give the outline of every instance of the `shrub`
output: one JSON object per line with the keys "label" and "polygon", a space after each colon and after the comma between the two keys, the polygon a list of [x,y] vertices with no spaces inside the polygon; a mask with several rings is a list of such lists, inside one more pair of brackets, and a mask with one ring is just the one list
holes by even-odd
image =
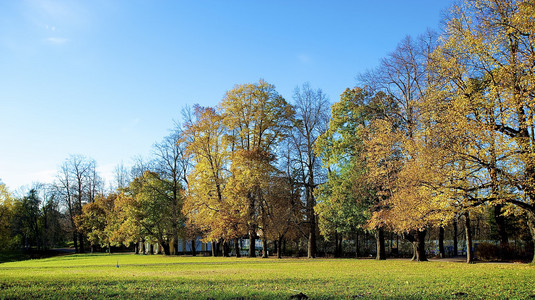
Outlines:
{"label": "shrub", "polygon": [[494,260],[500,260],[501,258],[500,251],[500,247],[494,244],[483,242],[485,243],[480,243],[476,246],[475,253],[476,257],[481,260],[489,261]]}

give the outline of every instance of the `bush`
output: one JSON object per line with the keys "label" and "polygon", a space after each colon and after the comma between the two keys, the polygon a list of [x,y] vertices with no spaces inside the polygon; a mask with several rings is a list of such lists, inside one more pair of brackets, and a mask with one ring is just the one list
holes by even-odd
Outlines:
{"label": "bush", "polygon": [[501,251],[500,247],[494,244],[488,243],[481,243],[476,246],[475,253],[476,257],[481,260],[489,261],[496,260],[500,260],[501,258],[501,254],[500,256]]}

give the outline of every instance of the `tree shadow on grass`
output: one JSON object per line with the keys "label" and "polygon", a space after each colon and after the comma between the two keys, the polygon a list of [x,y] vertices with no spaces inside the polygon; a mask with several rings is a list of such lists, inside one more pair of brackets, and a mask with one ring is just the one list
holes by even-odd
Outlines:
{"label": "tree shadow on grass", "polygon": [[39,251],[35,250],[29,251],[25,250],[5,251],[0,251],[0,263],[12,262],[33,259],[37,259],[68,255],[69,255],[75,252],[63,249],[51,249],[49,250],[43,250]]}

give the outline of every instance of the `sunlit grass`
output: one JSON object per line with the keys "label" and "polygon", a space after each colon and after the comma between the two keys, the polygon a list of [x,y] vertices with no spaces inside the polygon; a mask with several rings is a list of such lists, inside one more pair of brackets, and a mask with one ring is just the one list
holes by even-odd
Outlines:
{"label": "sunlit grass", "polygon": [[0,298],[122,298],[146,298],[150,297],[172,299],[242,298],[257,299],[286,298],[301,292],[314,299],[330,299],[363,297],[378,298],[455,298],[463,295],[469,298],[529,298],[535,294],[535,266],[521,264],[482,264],[468,265],[461,263],[435,261],[422,263],[399,260],[382,261],[347,259],[267,259],[233,258],[148,256],[119,254],[107,255],[103,254],[91,255],[87,254],[57,257],[0,264]]}

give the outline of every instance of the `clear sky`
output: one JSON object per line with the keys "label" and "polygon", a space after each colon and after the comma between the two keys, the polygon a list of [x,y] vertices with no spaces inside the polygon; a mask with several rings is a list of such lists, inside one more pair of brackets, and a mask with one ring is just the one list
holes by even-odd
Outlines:
{"label": "clear sky", "polygon": [[0,1],[0,179],[13,190],[36,181],[51,183],[59,167],[70,154],[82,154],[96,160],[102,176],[111,181],[113,168],[122,161],[128,166],[135,156],[149,157],[153,145],[167,135],[185,105],[215,106],[235,84],[255,82],[262,78],[275,85],[279,93],[290,102],[295,87],[309,81],[313,88],[321,88],[334,103],[346,87],[356,86],[356,75],[376,66],[382,57],[393,51],[400,40],[407,35],[415,36],[429,29],[439,29],[442,14],[453,2],[445,0],[323,1],[288,0],[282,1],[231,0],[193,1],[36,0],[32,1]]}

